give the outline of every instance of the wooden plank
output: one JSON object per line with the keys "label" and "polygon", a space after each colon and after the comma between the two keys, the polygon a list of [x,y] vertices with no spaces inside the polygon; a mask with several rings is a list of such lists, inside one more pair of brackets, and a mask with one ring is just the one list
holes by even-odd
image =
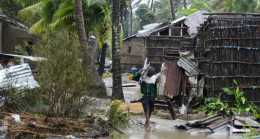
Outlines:
{"label": "wooden plank", "polygon": [[173,121],[174,120],[176,119],[176,114],[173,108],[173,104],[168,100],[167,102],[169,111],[170,111]]}
{"label": "wooden plank", "polygon": [[235,120],[234,125],[244,127],[244,126],[249,127],[250,126],[251,127],[255,127],[259,128],[260,126],[260,124],[256,121],[255,121],[250,118],[245,117],[235,116]]}

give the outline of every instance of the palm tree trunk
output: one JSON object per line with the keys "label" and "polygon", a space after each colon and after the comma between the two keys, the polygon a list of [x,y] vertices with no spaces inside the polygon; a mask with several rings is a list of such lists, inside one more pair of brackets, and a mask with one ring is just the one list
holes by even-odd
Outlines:
{"label": "palm tree trunk", "polygon": [[132,34],[133,26],[133,13],[132,4],[132,0],[131,0],[130,9],[131,10],[130,17],[130,36],[132,36],[133,32]]}
{"label": "palm tree trunk", "polygon": [[116,99],[123,100],[124,100],[124,98],[122,88],[121,70],[120,53],[120,26],[119,22],[120,6],[120,0],[113,0],[113,4],[112,19],[112,59],[113,63],[112,64],[113,82],[112,97]]}
{"label": "palm tree trunk", "polygon": [[170,0],[171,11],[172,15],[172,20],[175,20],[175,7],[173,1],[174,0]]}
{"label": "palm tree trunk", "polygon": [[126,7],[125,9],[126,5],[125,0],[120,0],[120,7],[119,5],[120,9],[120,21],[119,19],[121,26],[122,24],[123,30],[124,30],[125,25],[124,27],[125,21],[125,11]]}
{"label": "palm tree trunk", "polygon": [[152,0],[150,8],[152,12],[153,10],[153,8],[154,0]]}
{"label": "palm tree trunk", "polygon": [[81,47],[87,47],[87,38],[85,29],[84,20],[82,8],[82,4],[81,0],[75,0],[76,17],[76,20],[78,28],[78,32],[79,40]]}
{"label": "palm tree trunk", "polygon": [[102,76],[104,72],[105,65],[106,53],[108,47],[107,43],[104,43],[102,46],[101,56],[99,62],[99,67],[98,72],[100,76]]}
{"label": "palm tree trunk", "polygon": [[184,9],[187,9],[187,4],[186,0],[183,0]]}
{"label": "palm tree trunk", "polygon": [[93,61],[91,57],[90,53],[87,48],[87,37],[85,29],[83,13],[82,8],[82,4],[81,0],[75,0],[76,21],[78,28],[78,33],[79,41],[81,46],[82,52],[82,62],[83,66],[90,69],[96,78],[97,79],[93,80],[95,82],[95,86],[92,86],[96,88],[97,92],[98,93],[92,96],[100,97],[104,97],[103,98],[107,96],[106,93],[106,88],[104,82],[103,82],[101,77],[98,74],[93,63]]}

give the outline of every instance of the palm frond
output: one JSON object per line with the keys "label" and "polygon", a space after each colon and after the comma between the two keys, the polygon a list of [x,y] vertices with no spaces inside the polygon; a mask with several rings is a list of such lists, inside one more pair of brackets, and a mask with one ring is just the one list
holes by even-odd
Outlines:
{"label": "palm frond", "polygon": [[53,23],[50,25],[52,30],[59,30],[64,28],[68,28],[66,27],[69,26],[75,22],[75,16],[74,14],[70,14],[68,15],[67,15],[55,20],[54,23]]}
{"label": "palm frond", "polygon": [[59,6],[65,1],[63,0],[43,0],[44,4],[43,8],[42,9],[42,17],[45,18],[46,23],[51,23],[53,19],[55,13],[59,8]]}
{"label": "palm frond", "polygon": [[75,5],[73,1],[69,0],[65,1],[64,3],[60,4],[59,8],[55,11],[54,15],[54,19],[57,19],[68,15],[69,14],[74,14],[75,10]]}
{"label": "palm frond", "polygon": [[29,32],[30,32],[38,34],[42,33],[45,29],[46,29],[47,25],[44,19],[41,19],[33,25],[29,30]]}
{"label": "palm frond", "polygon": [[32,15],[39,14],[41,11],[42,6],[43,8],[43,2],[39,2],[39,3],[34,4],[19,11],[19,15],[24,18],[32,17]]}
{"label": "palm frond", "polygon": [[15,4],[16,3],[22,6],[23,7],[25,7],[36,4],[37,3],[41,2],[41,0],[15,0]]}

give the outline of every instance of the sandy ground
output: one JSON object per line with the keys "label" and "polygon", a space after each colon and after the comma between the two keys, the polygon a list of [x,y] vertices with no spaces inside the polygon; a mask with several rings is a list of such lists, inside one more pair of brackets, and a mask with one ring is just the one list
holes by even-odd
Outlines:
{"label": "sandy ground", "polygon": [[[137,85],[134,87],[123,87],[123,91],[125,100],[125,103],[121,103],[120,108],[124,110],[128,110],[129,108],[129,112],[136,115],[144,113],[143,112],[143,108],[141,103],[130,103],[130,101],[134,101],[139,100],[142,96],[141,92],[140,91],[140,87],[139,83],[135,81],[129,80],[128,75],[129,74],[123,74],[122,77],[122,84],[130,84]],[[108,96],[112,96],[112,87],[111,89],[112,83],[112,77],[108,77],[103,79],[107,87],[107,92]]]}

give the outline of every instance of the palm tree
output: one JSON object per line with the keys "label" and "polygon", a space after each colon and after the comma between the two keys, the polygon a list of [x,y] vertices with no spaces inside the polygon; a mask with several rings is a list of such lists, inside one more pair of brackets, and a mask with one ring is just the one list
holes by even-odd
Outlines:
{"label": "palm tree", "polygon": [[156,22],[162,23],[163,22],[167,22],[172,19],[171,15],[173,14],[171,14],[170,1],[168,0],[161,0],[159,1],[154,1],[153,11],[155,15],[156,19]]}
{"label": "palm tree", "polygon": [[[45,0],[34,4],[20,11],[20,16],[23,17],[31,17],[34,15],[40,15],[40,17],[35,19],[37,19],[37,20],[30,29],[30,31],[35,33],[39,33],[43,32],[46,28],[49,28],[55,31],[58,30],[64,30],[71,33],[72,32],[76,33],[77,29],[75,9],[75,5],[74,1],[70,0]],[[86,33],[88,37],[89,32],[95,32],[98,27],[102,25],[105,21],[105,17],[109,12],[106,4],[104,0],[82,0],[83,13]]]}
{"label": "palm tree", "polygon": [[120,100],[124,100],[124,98],[122,88],[121,70],[120,59],[120,31],[119,33],[121,26],[120,28],[119,19],[120,5],[120,0],[113,0],[113,4],[112,19],[112,59],[113,63],[112,64],[113,82],[112,97],[113,97]]}
{"label": "palm tree", "polygon": [[215,12],[231,12],[233,11],[232,2],[234,0],[211,0],[210,3],[210,8],[211,6],[213,10],[214,9]]}
{"label": "palm tree", "polygon": [[[76,16],[76,20],[78,31],[79,40],[80,44],[83,49],[86,47],[87,47],[87,38],[85,30],[84,19],[83,15],[82,4],[81,0],[75,0],[75,6]],[[84,49],[83,51],[85,52]],[[85,58],[84,60],[86,60]]]}
{"label": "palm tree", "polygon": [[205,10],[209,12],[211,12],[215,10],[211,7],[210,3],[206,0],[192,0],[190,1],[191,3],[191,9]]}
{"label": "palm tree", "polygon": [[173,1],[174,0],[170,0],[170,4],[172,17],[172,20],[175,20],[176,16],[175,18],[175,7]]}
{"label": "palm tree", "polygon": [[102,76],[104,72],[105,65],[105,61],[107,52],[107,47],[108,49],[110,45],[111,47],[112,35],[111,20],[109,14],[108,15],[106,18],[106,21],[102,27],[98,29],[97,34],[99,43],[101,48],[101,52],[100,56],[98,72],[100,76]]}
{"label": "palm tree", "polygon": [[233,0],[232,7],[233,7],[233,11],[238,12],[259,12],[259,0],[244,0],[246,1],[242,0]]}
{"label": "palm tree", "polygon": [[183,5],[184,9],[187,9],[187,4],[186,0],[183,0]]}
{"label": "palm tree", "polygon": [[[38,20],[29,30],[40,33],[47,29],[51,29],[55,31],[62,29],[70,33],[78,33],[80,43],[82,51],[83,66],[92,70],[92,74],[96,77],[95,84],[96,82],[96,87],[99,92],[98,97],[106,97],[106,89],[105,85],[94,66],[93,61],[90,54],[87,43],[87,39],[88,33],[96,30],[99,26],[103,24],[105,14],[104,10],[105,4],[103,0],[75,0],[75,4],[73,0],[45,0],[28,7],[21,11],[21,15],[28,14],[26,13],[35,12],[33,13],[41,15]],[[83,4],[84,9],[81,8]]]}

